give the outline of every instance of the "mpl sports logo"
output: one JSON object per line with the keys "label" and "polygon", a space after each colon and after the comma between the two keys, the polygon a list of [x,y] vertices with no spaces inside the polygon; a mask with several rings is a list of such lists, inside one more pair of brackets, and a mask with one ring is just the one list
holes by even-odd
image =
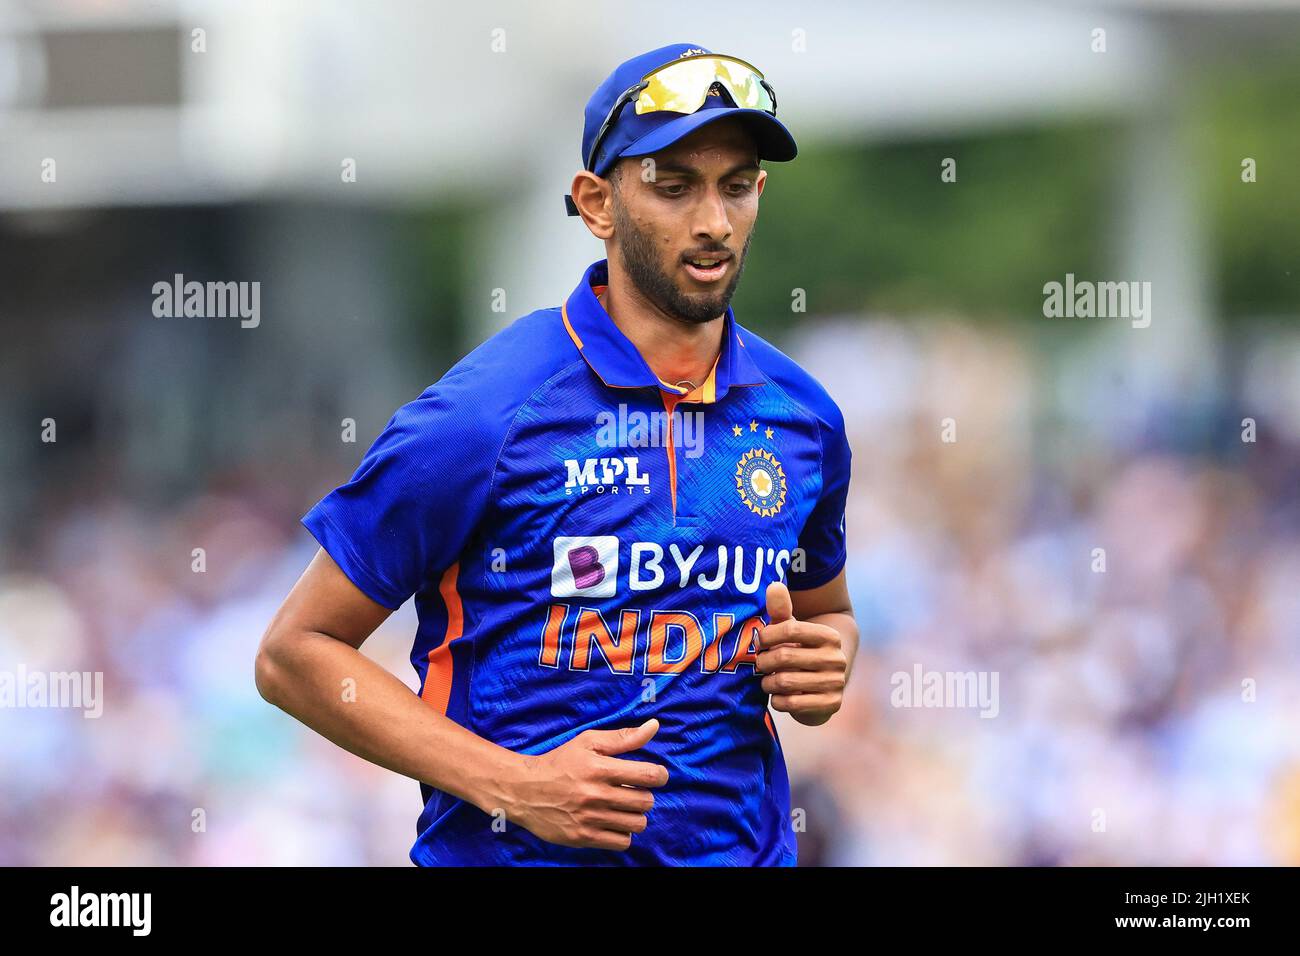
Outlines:
{"label": "mpl sports logo", "polygon": [[623,492],[650,494],[650,475],[640,471],[639,458],[632,456],[565,460],[566,477],[564,487],[566,496],[592,494],[619,494]]}

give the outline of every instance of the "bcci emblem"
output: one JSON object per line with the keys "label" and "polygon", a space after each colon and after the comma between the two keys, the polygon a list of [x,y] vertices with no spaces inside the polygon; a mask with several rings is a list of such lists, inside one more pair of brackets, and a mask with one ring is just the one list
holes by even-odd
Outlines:
{"label": "bcci emblem", "polygon": [[738,491],[742,500],[752,512],[765,517],[774,516],[782,509],[786,495],[786,478],[780,464],[772,454],[761,449],[751,449],[742,456],[738,462],[735,475]]}

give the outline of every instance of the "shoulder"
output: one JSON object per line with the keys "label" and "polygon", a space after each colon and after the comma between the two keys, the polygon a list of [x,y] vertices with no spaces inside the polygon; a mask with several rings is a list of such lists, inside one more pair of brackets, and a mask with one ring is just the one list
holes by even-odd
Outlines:
{"label": "shoulder", "polygon": [[781,388],[791,399],[819,422],[823,429],[843,433],[844,421],[841,410],[825,388],[813,375],[774,345],[752,331],[737,325],[737,331],[750,357],[764,374]]}
{"label": "shoulder", "polygon": [[582,360],[564,326],[559,307],[536,311],[521,317],[476,347],[413,401],[399,409],[395,419],[405,419],[409,426],[438,436],[449,428],[458,435],[502,436],[520,409],[541,386]]}
{"label": "shoulder", "polygon": [[507,401],[522,400],[557,373],[582,360],[564,325],[560,309],[556,307],[536,311],[518,319],[480,344],[452,367],[431,389],[450,387],[490,390],[494,395],[482,397],[490,401],[495,397]]}

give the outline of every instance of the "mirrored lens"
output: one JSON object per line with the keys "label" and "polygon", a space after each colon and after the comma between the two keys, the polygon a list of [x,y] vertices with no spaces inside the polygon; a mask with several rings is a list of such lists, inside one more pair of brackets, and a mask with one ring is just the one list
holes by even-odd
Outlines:
{"label": "mirrored lens", "polygon": [[687,59],[669,65],[650,75],[636,102],[636,112],[640,114],[662,110],[691,114],[703,105],[710,87],[717,81],[727,89],[737,106],[773,111],[772,99],[761,82],[761,77],[752,66],[731,58],[710,56]]}

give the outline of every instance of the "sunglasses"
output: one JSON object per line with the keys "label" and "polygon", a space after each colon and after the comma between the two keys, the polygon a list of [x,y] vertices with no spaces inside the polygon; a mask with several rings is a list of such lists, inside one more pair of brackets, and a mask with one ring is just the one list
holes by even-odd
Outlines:
{"label": "sunglasses", "polygon": [[690,114],[701,108],[715,83],[725,88],[737,107],[762,110],[776,116],[776,97],[772,87],[755,66],[735,57],[712,54],[698,54],[674,61],[653,70],[619,96],[600,127],[586,160],[585,169],[593,173],[601,145],[613,126],[622,108],[635,99],[635,112],[639,115],[660,111]]}

